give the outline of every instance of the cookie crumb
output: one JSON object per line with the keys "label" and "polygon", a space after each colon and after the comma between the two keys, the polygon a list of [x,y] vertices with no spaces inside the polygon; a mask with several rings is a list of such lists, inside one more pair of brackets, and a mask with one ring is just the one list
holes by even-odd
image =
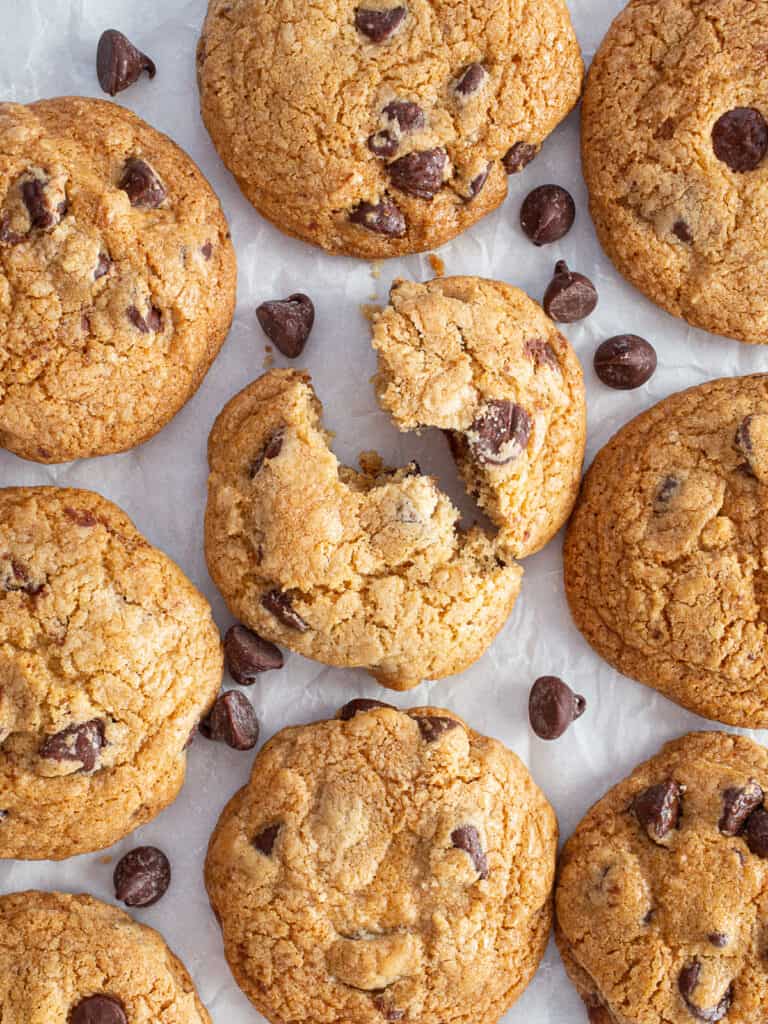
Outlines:
{"label": "cookie crumb", "polygon": [[442,258],[433,252],[428,255],[428,260],[434,272],[437,277],[443,277],[445,273],[445,264]]}

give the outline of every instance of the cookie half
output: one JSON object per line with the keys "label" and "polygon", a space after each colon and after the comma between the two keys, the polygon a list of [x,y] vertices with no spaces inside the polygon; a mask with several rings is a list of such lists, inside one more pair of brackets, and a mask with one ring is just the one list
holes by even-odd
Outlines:
{"label": "cookie half", "polygon": [[155,816],[176,797],[184,778],[187,746],[195,726],[215,698],[222,680],[221,642],[207,602],[172,561],[145,540],[121,510],[98,495],[87,491],[43,487],[0,489],[0,858],[58,859],[106,847]]}
{"label": "cookie half", "polygon": [[155,435],[195,392],[226,336],[234,309],[236,278],[235,256],[219,201],[194,163],[175,144],[124,108],[106,101],[69,97],[30,104],[0,104],[0,445],[25,458],[50,463],[123,451]]}
{"label": "cookie half", "polygon": [[375,382],[378,399],[401,431],[435,426],[446,431],[466,486],[500,530],[499,541],[513,557],[523,557],[542,548],[564,524],[576,500],[584,452],[586,428],[585,395],[581,366],[572,348],[539,306],[521,291],[503,283],[471,277],[440,278],[424,284],[400,280],[390,290],[390,305],[374,318],[373,341],[380,362]]}
{"label": "cookie half", "polygon": [[768,976],[765,969],[766,919],[768,915],[768,815],[763,802],[768,789],[768,751],[747,738],[718,732],[693,733],[670,743],[595,803],[566,844],[559,862],[556,895],[556,937],[568,974],[585,1002],[593,1024],[694,1024],[698,1021],[752,1024],[762,1019],[768,999]]}
{"label": "cookie half", "polygon": [[211,0],[198,49],[198,76],[203,117],[219,153],[254,206],[282,230],[331,251],[366,257],[389,257],[436,247],[464,230],[505,199],[507,173],[521,170],[578,100],[584,67],[566,6],[561,0],[484,0],[474,7],[430,0],[351,0],[325,5],[302,0]]}
{"label": "cookie half", "polygon": [[557,826],[554,813],[520,761],[500,743],[476,733],[452,713],[437,708],[417,708],[404,712],[368,701],[352,701],[334,720],[282,730],[257,755],[250,782],[227,804],[211,840],[206,865],[206,883],[214,910],[221,923],[227,957],[238,984],[268,1021],[376,1024],[387,1021],[495,1023],[526,987],[543,954],[549,934]]}

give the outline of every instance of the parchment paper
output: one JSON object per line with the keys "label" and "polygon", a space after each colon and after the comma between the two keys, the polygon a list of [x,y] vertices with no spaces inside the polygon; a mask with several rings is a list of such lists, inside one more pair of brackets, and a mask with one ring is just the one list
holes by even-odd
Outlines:
{"label": "parchment paper", "polygon": [[[197,161],[221,198],[231,225],[239,262],[238,308],[231,334],[195,399],[152,441],[127,454],[45,468],[0,451],[0,485],[61,484],[95,489],[122,506],[152,543],[168,552],[210,599],[222,631],[232,622],[206,571],[202,545],[207,431],[225,401],[264,370],[265,342],[253,312],[260,301],[300,290],[310,293],[317,307],[316,325],[300,364],[311,370],[341,460],[354,461],[361,450],[375,447],[393,465],[415,458],[472,515],[441,434],[400,435],[377,406],[369,380],[376,368],[361,305],[384,301],[395,275],[424,280],[434,275],[425,256],[391,261],[378,269],[363,261],[334,257],[282,235],[259,216],[243,198],[213,149],[199,116],[194,51],[207,0],[1,0],[0,98],[22,102],[65,94],[101,95],[94,69],[97,39],[104,28],[119,28],[158,63],[156,80],[142,80],[117,99],[173,138]],[[499,737],[522,757],[556,809],[564,838],[595,799],[668,739],[692,729],[716,727],[608,668],[590,649],[571,623],[562,590],[561,537],[526,562],[522,593],[511,618],[487,654],[465,674],[400,695],[381,689],[362,672],[330,669],[290,653],[283,671],[270,673],[248,691],[261,721],[263,740],[285,726],[329,716],[352,695],[368,695],[404,706],[431,703],[452,708],[479,730]],[[510,194],[504,206],[439,252],[449,274],[477,274],[517,284],[539,301],[559,257],[592,278],[600,293],[599,308],[584,324],[565,329],[585,365],[589,407],[588,462],[620,425],[667,394],[708,379],[768,369],[768,350],[710,336],[661,312],[619,277],[596,244],[578,159],[578,111],[557,131],[524,174],[510,178]],[[190,750],[186,785],[173,807],[105,853],[117,857],[140,842],[159,845],[173,862],[173,885],[160,903],[135,917],[159,929],[187,965],[216,1024],[243,1024],[261,1019],[232,981],[202,883],[202,866],[208,837],[225,802],[247,778],[253,757],[198,738]],[[113,865],[96,853],[60,863],[0,862],[0,892],[32,887],[86,892],[111,901]],[[641,333],[657,347],[660,367],[648,385],[629,394],[608,390],[593,375],[592,354],[601,340],[621,332]],[[587,1020],[552,944],[531,987],[503,1020],[509,1024],[562,1024]],[[559,674],[588,699],[588,712],[559,742],[541,742],[529,730],[526,711],[529,686],[539,674]],[[520,201],[531,188],[552,181],[569,188],[578,203],[576,226],[561,243],[536,250],[517,227]],[[569,0],[587,64],[621,4],[620,0]]]}

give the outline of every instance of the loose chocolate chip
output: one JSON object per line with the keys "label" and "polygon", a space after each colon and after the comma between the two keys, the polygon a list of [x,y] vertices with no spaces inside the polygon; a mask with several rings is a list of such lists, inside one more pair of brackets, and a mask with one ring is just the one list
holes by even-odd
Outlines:
{"label": "loose chocolate chip", "polygon": [[555,676],[542,676],[535,681],[529,694],[529,717],[532,729],[541,739],[554,740],[561,736],[573,722],[583,714],[586,708],[586,701],[584,697],[574,693],[564,681]]}
{"label": "loose chocolate chip", "polygon": [[592,282],[582,274],[570,271],[565,261],[557,261],[555,268],[555,273],[543,297],[543,306],[545,311],[553,320],[563,323],[572,323],[583,319],[593,312],[598,302],[598,294]]}
{"label": "loose chocolate chip", "polygon": [[240,691],[230,690],[219,697],[210,712],[200,723],[200,731],[203,736],[214,741],[222,741],[235,750],[250,750],[256,745],[259,734],[259,723],[252,705]]}
{"label": "loose chocolate chip", "polygon": [[160,310],[155,307],[151,308],[146,316],[142,315],[136,306],[131,306],[126,310],[126,314],[131,323],[143,334],[156,333],[162,329],[162,314]]}
{"label": "loose chocolate chip", "polygon": [[315,315],[314,305],[309,297],[301,293],[296,293],[283,300],[273,300],[262,303],[256,311],[259,322],[265,333],[283,355],[289,358],[296,358],[302,353],[314,323]]}
{"label": "loose chocolate chip", "polygon": [[528,413],[520,406],[507,400],[491,400],[486,405],[481,414],[476,418],[467,432],[470,447],[474,457],[479,462],[485,464],[502,465],[519,458],[527,446],[530,437],[531,423]]}
{"label": "loose chocolate chip", "polygon": [[68,1020],[68,1024],[127,1024],[127,1019],[123,1005],[119,1000],[113,997],[104,995],[93,995],[85,998],[75,1005],[71,1011]]}
{"label": "loose chocolate chip", "polygon": [[98,718],[83,723],[70,726],[56,734],[48,736],[38,750],[41,758],[57,761],[67,761],[80,762],[84,771],[89,772],[95,768],[100,750],[105,744],[105,736],[104,723]]}
{"label": "loose chocolate chip", "polygon": [[284,428],[279,428],[270,436],[262,450],[251,465],[249,473],[251,480],[255,477],[262,468],[265,461],[276,458],[281,453],[285,432]]}
{"label": "loose chocolate chip", "polygon": [[400,238],[406,234],[406,222],[403,213],[392,201],[385,199],[376,204],[365,202],[360,203],[350,214],[350,221],[377,233],[390,237]]}
{"label": "loose chocolate chip", "polygon": [[538,153],[538,147],[525,142],[517,142],[508,150],[502,159],[503,165],[507,174],[512,174],[521,172],[527,165],[531,163]]}
{"label": "loose chocolate chip", "polygon": [[359,32],[375,43],[381,43],[388,39],[401,26],[406,14],[406,8],[402,6],[386,9],[375,9],[357,8],[355,12],[355,26]]}
{"label": "loose chocolate chip", "polygon": [[596,350],[594,358],[594,369],[600,380],[609,387],[620,390],[630,390],[641,386],[647,382],[656,370],[657,362],[656,352],[651,344],[639,336],[629,334],[616,336],[606,340]]}
{"label": "loose chocolate chip", "polygon": [[655,506],[662,508],[667,505],[671,499],[678,490],[680,486],[680,482],[675,476],[666,476],[662,482],[656,494],[654,501]]}
{"label": "loose chocolate chip", "polygon": [[632,808],[639,822],[654,842],[661,842],[669,832],[678,827],[682,811],[682,789],[674,780],[668,779],[661,783],[653,785],[636,795],[632,804]]}
{"label": "loose chocolate chip", "polygon": [[225,633],[224,650],[228,668],[235,682],[241,685],[252,685],[262,672],[283,668],[283,656],[278,647],[241,625],[234,625]]}
{"label": "loose chocolate chip", "polygon": [[130,907],[145,907],[155,904],[167,892],[171,879],[171,867],[167,857],[160,849],[150,846],[143,846],[135,849],[123,856],[115,867],[113,878],[116,898]]}
{"label": "loose chocolate chip", "polygon": [[347,721],[353,718],[356,714],[379,708],[387,708],[394,709],[393,705],[373,699],[361,698],[357,698],[350,701],[341,708],[337,715],[340,720]]}
{"label": "loose chocolate chip", "polygon": [[746,841],[751,852],[762,859],[768,859],[768,811],[762,808],[754,811],[749,817],[746,824]]}
{"label": "loose chocolate chip", "polygon": [[111,259],[105,254],[100,252],[96,266],[93,273],[94,280],[97,280],[104,276],[108,273],[111,266]]}
{"label": "loose chocolate chip", "polygon": [[435,148],[430,150],[420,151],[413,151],[399,158],[388,165],[387,169],[394,186],[407,194],[430,201],[443,185],[443,174],[447,159],[446,151],[441,148]]}
{"label": "loose chocolate chip", "polygon": [[456,93],[463,97],[467,97],[473,94],[479,90],[487,77],[487,72],[481,63],[471,63],[466,67],[457,81],[455,88]]}
{"label": "loose chocolate chip", "polygon": [[103,91],[112,96],[132,85],[145,70],[151,79],[155,78],[156,66],[150,58],[135,47],[124,34],[116,30],[107,30],[100,37],[97,50],[97,76]]}
{"label": "loose chocolate chip", "polygon": [[480,879],[486,879],[489,873],[486,855],[482,847],[478,831],[473,825],[463,825],[451,832],[451,840],[454,847],[467,852],[472,860]]}
{"label": "loose chocolate chip", "polygon": [[252,843],[257,850],[266,856],[270,856],[281,827],[280,824],[274,824],[264,829],[253,838]]}
{"label": "loose chocolate chip", "polygon": [[537,369],[543,366],[546,366],[552,369],[556,369],[560,366],[555,352],[550,343],[542,339],[530,339],[525,342],[524,348],[525,354],[532,359]]}
{"label": "loose chocolate chip", "polygon": [[693,995],[697,987],[701,969],[701,964],[697,959],[682,969],[678,979],[679,990],[689,1012],[697,1019],[710,1024],[715,1024],[725,1016],[730,1008],[733,996],[733,985],[730,986],[716,1006],[708,1008],[702,1008],[693,1003]]}
{"label": "loose chocolate chip", "polygon": [[764,794],[762,789],[755,780],[749,780],[745,786],[728,788],[723,795],[723,809],[719,824],[719,829],[724,835],[735,836],[740,833],[750,815],[763,803]]}
{"label": "loose chocolate chip", "polygon": [[681,241],[686,244],[691,244],[693,241],[693,236],[689,226],[684,220],[676,220],[672,227],[672,233]]}
{"label": "loose chocolate chip", "polygon": [[760,164],[768,151],[768,124],[761,112],[754,108],[738,107],[725,113],[716,121],[712,130],[713,149],[717,158],[735,172],[745,172],[753,170]]}
{"label": "loose chocolate chip", "polygon": [[422,737],[427,743],[432,743],[446,732],[459,727],[459,723],[455,720],[446,716],[416,716],[416,720]]}
{"label": "loose chocolate chip", "polygon": [[720,932],[712,932],[707,935],[709,943],[717,948],[725,948],[728,944],[728,936]]}
{"label": "loose chocolate chip", "polygon": [[288,597],[284,592],[277,589],[273,589],[262,596],[261,602],[264,608],[272,614],[285,626],[305,633],[310,627],[300,615],[294,610]]}
{"label": "loose chocolate chip", "polygon": [[475,198],[480,192],[484,186],[489,176],[491,168],[490,162],[483,171],[482,171],[471,180],[469,184],[469,188],[470,198]]}
{"label": "loose chocolate chip", "polygon": [[535,188],[525,199],[520,210],[520,223],[525,234],[535,245],[539,246],[552,243],[564,237],[572,227],[575,217],[575,205],[570,193],[560,186],[549,184]]}
{"label": "loose chocolate chip", "polygon": [[126,192],[133,207],[152,209],[159,207],[165,199],[167,194],[164,186],[155,172],[145,161],[137,157],[131,157],[126,161],[122,177],[118,187]]}
{"label": "loose chocolate chip", "polygon": [[67,211],[67,202],[63,201],[55,206],[51,205],[47,192],[46,183],[36,178],[32,178],[24,182],[21,187],[22,198],[29,214],[31,227],[35,229],[46,230],[58,224]]}

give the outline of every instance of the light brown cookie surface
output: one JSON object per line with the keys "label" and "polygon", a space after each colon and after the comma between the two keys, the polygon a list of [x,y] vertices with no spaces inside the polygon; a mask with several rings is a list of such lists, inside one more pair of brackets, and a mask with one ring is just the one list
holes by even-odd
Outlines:
{"label": "light brown cookie surface", "polygon": [[310,3],[305,0],[211,0],[197,53],[202,115],[218,150],[250,202],[281,229],[333,252],[376,258],[421,251],[447,241],[497,206],[507,193],[504,157],[518,171],[578,100],[584,65],[563,0],[483,2],[472,7],[428,0]]}
{"label": "light brown cookie surface", "polygon": [[158,432],[194,393],[227,334],[234,307],[236,278],[235,257],[220,204],[197,167],[172,141],[120,106],[104,101],[69,97],[30,104],[0,103],[0,446],[39,462],[57,462],[120,451],[136,445]]}
{"label": "light brown cookie surface", "polygon": [[0,489],[0,858],[59,858],[103,848],[149,820],[174,799],[184,779],[187,743],[196,724],[213,701],[222,681],[221,643],[207,602],[169,558],[150,545],[118,508],[93,492],[42,487]]}
{"label": "light brown cookie surface", "polygon": [[388,1021],[495,1023],[531,979],[546,946],[551,922],[550,898],[557,836],[555,815],[518,758],[498,742],[475,733],[452,713],[430,707],[403,712],[380,706],[371,710],[342,709],[341,719],[282,730],[258,753],[250,783],[229,802],[212,837],[205,869],[209,895],[222,926],[227,956],[238,983],[267,1020],[331,1024],[377,1024]]}

